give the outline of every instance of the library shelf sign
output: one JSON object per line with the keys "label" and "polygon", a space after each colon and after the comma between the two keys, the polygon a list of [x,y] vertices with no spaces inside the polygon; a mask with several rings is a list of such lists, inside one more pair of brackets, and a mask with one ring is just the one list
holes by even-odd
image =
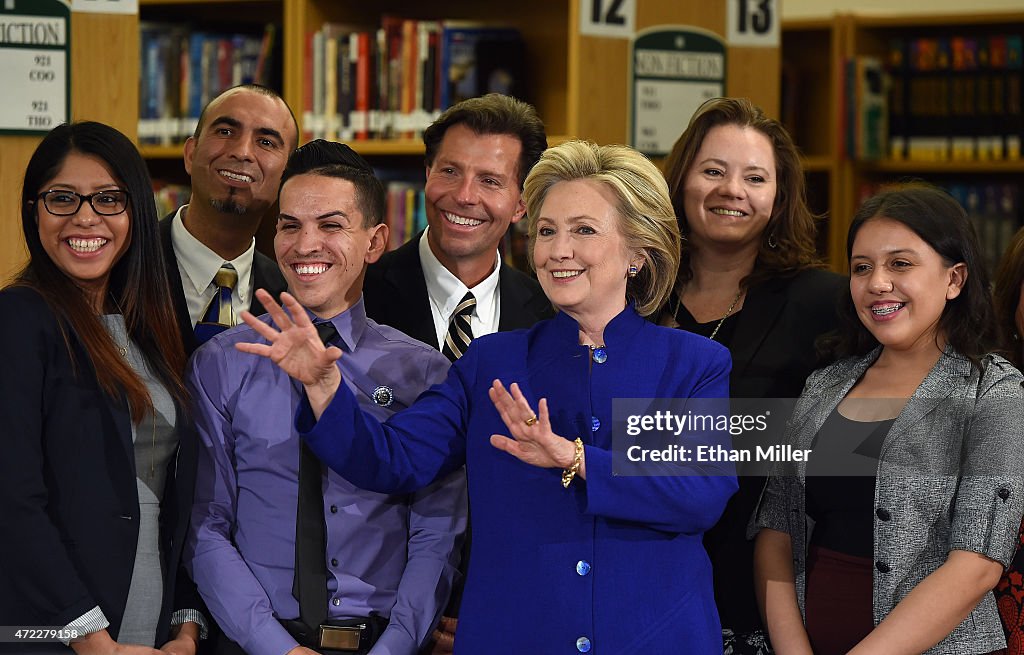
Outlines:
{"label": "library shelf sign", "polygon": [[48,132],[54,127],[68,120],[70,113],[70,7],[60,0],[0,0],[0,86],[6,98],[0,105],[0,134],[36,135]]}
{"label": "library shelf sign", "polygon": [[667,155],[698,107],[708,99],[723,96],[726,88],[726,44],[718,35],[700,28],[689,26],[654,26],[638,32],[632,43],[630,58],[630,145],[649,156],[658,157]]}

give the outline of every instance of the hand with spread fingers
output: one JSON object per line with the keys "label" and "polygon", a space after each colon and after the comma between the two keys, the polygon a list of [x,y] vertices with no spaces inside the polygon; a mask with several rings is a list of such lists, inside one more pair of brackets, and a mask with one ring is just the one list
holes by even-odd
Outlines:
{"label": "hand with spread fingers", "polygon": [[[576,447],[574,442],[554,433],[551,428],[546,398],[540,400],[535,414],[516,382],[507,391],[499,380],[494,381],[489,391],[489,396],[513,438],[496,434],[489,437],[492,446],[509,454],[528,464],[543,468],[557,468],[568,469],[574,465]],[[581,455],[578,476],[585,480],[585,458]]]}
{"label": "hand with spread fingers", "polygon": [[341,374],[335,363],[341,356],[341,350],[334,346],[325,347],[307,313],[294,297],[286,292],[280,294],[284,309],[264,289],[258,289],[255,295],[267,310],[277,328],[259,320],[247,311],[241,313],[241,317],[249,327],[268,340],[271,344],[243,343],[235,344],[239,351],[269,358],[290,376],[303,384],[315,416],[319,418],[323,410],[330,402],[341,383]]}

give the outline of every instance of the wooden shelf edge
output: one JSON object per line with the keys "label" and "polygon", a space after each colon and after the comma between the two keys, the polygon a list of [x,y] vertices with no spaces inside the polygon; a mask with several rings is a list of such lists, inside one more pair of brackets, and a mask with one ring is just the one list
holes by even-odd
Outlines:
{"label": "wooden shelf edge", "polygon": [[993,173],[1024,173],[1024,160],[1011,161],[890,161],[860,162],[856,164],[863,173],[899,173],[912,174],[917,173],[940,174],[970,174]]}
{"label": "wooden shelf edge", "polygon": [[[423,155],[425,151],[424,145],[420,139],[406,139],[384,140],[354,140],[346,142],[359,154],[365,156],[410,156]],[[179,144],[168,146],[142,145],[138,149],[145,159],[180,159],[183,155],[183,146]],[[548,137],[549,145],[556,145],[572,139],[566,135],[552,135]]]}
{"label": "wooden shelf edge", "polygon": [[140,6],[173,6],[178,5],[215,4],[252,4],[252,0],[138,0]]}
{"label": "wooden shelf edge", "polygon": [[957,27],[972,25],[998,25],[1024,22],[1024,12],[1016,11],[990,11],[963,13],[957,12],[944,13],[940,12],[915,14],[895,10],[891,13],[883,11],[871,12],[853,12],[849,14],[858,27],[899,28],[938,27],[944,26]]}
{"label": "wooden shelf edge", "polygon": [[817,155],[813,156],[802,156],[800,161],[805,172],[828,172],[832,169],[833,162],[831,157],[827,155]]}
{"label": "wooden shelf edge", "polygon": [[806,18],[784,19],[781,23],[781,32],[818,31],[830,31],[835,23],[832,17],[823,17],[815,18],[810,17]]}
{"label": "wooden shelf edge", "polygon": [[139,151],[144,159],[179,159],[183,157],[183,144],[172,145],[168,146],[146,145],[138,145]]}

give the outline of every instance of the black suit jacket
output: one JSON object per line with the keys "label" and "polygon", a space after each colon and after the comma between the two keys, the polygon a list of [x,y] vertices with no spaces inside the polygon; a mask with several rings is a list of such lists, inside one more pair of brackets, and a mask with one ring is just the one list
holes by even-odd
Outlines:
{"label": "black suit jacket", "polygon": [[[172,222],[175,214],[172,213],[160,221],[160,232],[168,281],[186,355],[190,355],[198,347],[183,290],[181,276],[173,246],[171,231]],[[275,299],[287,288],[287,284],[276,262],[260,252],[255,251],[252,272],[252,291],[261,288],[266,289]],[[249,311],[256,316],[265,313],[265,309],[257,299],[252,297]]]}
{"label": "black suit jacket", "polygon": [[815,345],[817,338],[838,328],[838,306],[843,294],[849,294],[848,279],[829,271],[810,269],[789,277],[766,280],[750,289],[744,302],[729,349],[734,361],[730,384],[732,396],[743,398],[795,398],[800,395],[807,377],[812,371],[830,362],[820,362]]}
{"label": "black suit jacket", "polygon": [[[42,297],[32,289],[13,287],[0,292],[0,358],[5,363],[0,374],[0,423],[3,435],[0,474],[0,624],[15,626],[63,626],[98,605],[112,624],[107,629],[117,639],[133,572],[140,519],[130,418],[125,398],[113,400],[100,389],[87,355],[73,332],[62,333],[56,318]],[[202,609],[179,566],[194,490],[198,441],[180,407],[176,419],[180,438],[178,455],[171,460],[160,513],[160,542],[166,570],[178,574],[166,576],[157,636],[157,647],[167,641],[170,615],[176,609]],[[0,645],[0,652],[71,652],[60,643],[30,645],[23,643]],[[74,364],[68,352],[68,345],[75,354]]]}
{"label": "black suit jacket", "polygon": [[[423,236],[422,232],[399,248],[383,255],[380,260],[368,268],[364,283],[363,292],[367,315],[377,322],[391,326],[413,338],[440,350],[435,331],[426,284],[419,253],[419,241]],[[501,262],[499,274],[499,332],[531,327],[536,322],[554,315],[553,309],[536,280]]]}

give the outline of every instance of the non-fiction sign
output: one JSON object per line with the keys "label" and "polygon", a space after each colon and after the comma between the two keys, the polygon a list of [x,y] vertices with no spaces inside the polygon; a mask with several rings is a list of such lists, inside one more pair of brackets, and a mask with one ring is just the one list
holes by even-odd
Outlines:
{"label": "non-fiction sign", "polygon": [[682,132],[693,113],[706,100],[724,95],[726,80],[726,47],[721,38],[711,32],[693,27],[657,26],[641,31],[633,41],[631,52],[631,82],[630,131],[631,145],[647,155],[660,157],[666,155]]}
{"label": "non-fiction sign", "polygon": [[70,13],[68,5],[58,0],[2,0],[0,7],[0,86],[5,96],[4,102],[0,103],[0,133],[17,134],[46,133],[59,124],[67,121],[70,115]]}

